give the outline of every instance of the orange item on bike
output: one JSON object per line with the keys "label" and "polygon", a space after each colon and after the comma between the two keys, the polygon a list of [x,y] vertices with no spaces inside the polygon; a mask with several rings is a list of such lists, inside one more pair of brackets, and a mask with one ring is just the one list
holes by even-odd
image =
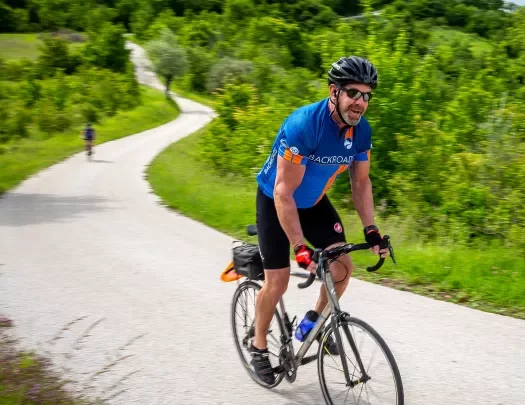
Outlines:
{"label": "orange item on bike", "polygon": [[230,282],[238,280],[243,277],[243,276],[236,273],[234,268],[233,261],[231,261],[229,265],[227,267],[221,274],[221,280],[225,282]]}

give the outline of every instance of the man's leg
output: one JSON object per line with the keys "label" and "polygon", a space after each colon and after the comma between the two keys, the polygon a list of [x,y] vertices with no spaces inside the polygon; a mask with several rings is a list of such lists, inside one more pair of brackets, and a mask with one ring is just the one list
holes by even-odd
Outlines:
{"label": "man's leg", "polygon": [[290,275],[290,245],[286,235],[282,229],[276,212],[274,200],[267,196],[258,188],[256,206],[257,223],[259,246],[265,273],[264,287],[257,293],[255,313],[255,336],[251,346],[252,364],[258,377],[263,381],[270,385],[276,381],[269,359],[269,353],[267,347],[267,333],[277,305],[281,297],[287,289]]}
{"label": "man's leg", "polygon": [[258,349],[263,349],[267,348],[267,332],[274,314],[277,305],[281,297],[287,289],[290,276],[290,267],[285,268],[265,270],[265,281],[263,287],[256,296],[255,331],[254,346]]}
{"label": "man's leg", "polygon": [[[334,282],[337,296],[340,298],[343,294],[347,287],[354,268],[349,255],[344,255],[330,265],[330,269]],[[320,294],[314,311],[319,314],[323,311],[328,302],[327,292],[324,284],[322,284],[320,288]],[[327,249],[342,245],[345,243],[337,243],[329,246]]]}

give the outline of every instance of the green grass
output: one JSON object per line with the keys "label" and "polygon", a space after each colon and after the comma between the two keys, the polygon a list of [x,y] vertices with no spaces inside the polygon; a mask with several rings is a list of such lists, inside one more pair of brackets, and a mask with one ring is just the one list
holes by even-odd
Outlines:
{"label": "green grass", "polygon": [[0,329],[0,405],[45,405],[49,404],[64,405],[103,405],[103,401],[88,401],[80,395],[73,394],[64,388],[67,380],[59,378],[51,368],[49,360],[32,353],[25,352],[18,350],[13,341]]}
{"label": "green grass", "polygon": [[[207,166],[198,160],[198,140],[204,129],[173,144],[155,158],[147,171],[147,175],[152,186],[167,206],[178,210],[221,231],[240,238],[245,236],[244,227],[248,224],[254,222],[254,192],[256,185],[255,181],[251,182],[244,179],[214,175]],[[206,180],[209,173],[211,180]],[[193,167],[192,171],[187,169]]]}
{"label": "green grass", "polygon": [[217,103],[213,96],[208,94],[196,94],[183,89],[182,83],[178,82],[179,81],[174,81],[170,86],[170,90],[178,95],[189,99],[202,104],[213,108]]}
{"label": "green grass", "polygon": [[470,49],[475,57],[480,57],[482,54],[490,52],[493,48],[491,41],[472,33],[468,33],[449,27],[436,27],[431,30],[431,42],[441,44],[451,44],[455,41],[467,42],[470,45]]}
{"label": "green grass", "polygon": [[[80,136],[81,127],[79,127],[43,140],[33,139],[24,139],[3,147],[0,151],[0,194],[19,183],[27,177],[75,153],[83,150],[84,146]],[[167,100],[163,92],[143,86],[141,89],[143,104],[133,110],[120,112],[112,117],[104,119],[101,123],[94,126],[97,131],[96,145],[102,143],[140,132],[163,124],[177,117],[179,113],[178,105]]]}
{"label": "green grass", "polygon": [[38,39],[37,34],[0,34],[0,59],[19,59],[23,58],[34,59],[38,58],[38,45],[42,42]]}
{"label": "green grass", "polygon": [[[43,44],[39,37],[39,34],[35,33],[26,33],[24,34],[0,34],[0,59],[19,59],[26,58],[32,60],[38,59],[39,54],[38,46]],[[81,46],[83,42],[69,42],[70,49],[71,49]],[[61,34],[60,36],[67,39],[67,34]]]}
{"label": "green grass", "polygon": [[[390,260],[376,273],[367,273],[364,269],[366,265],[374,264],[376,258],[367,252],[356,253],[352,257],[358,269],[353,275],[357,278],[480,309],[525,319],[525,260],[509,250],[493,248],[483,251],[460,247],[429,245],[422,246],[409,241],[407,237],[409,230],[403,229],[403,224],[391,220],[387,222],[378,221],[381,230],[391,235],[398,265],[394,266]],[[208,165],[198,161],[198,141],[206,129],[204,129],[170,146],[153,161],[147,171],[148,179],[153,188],[167,206],[236,238],[254,242],[255,238],[246,237],[245,230],[246,225],[255,223],[255,179],[246,179],[233,176],[221,176],[213,172]],[[349,241],[362,242],[362,232],[359,220],[355,213],[346,213],[340,210]]]}

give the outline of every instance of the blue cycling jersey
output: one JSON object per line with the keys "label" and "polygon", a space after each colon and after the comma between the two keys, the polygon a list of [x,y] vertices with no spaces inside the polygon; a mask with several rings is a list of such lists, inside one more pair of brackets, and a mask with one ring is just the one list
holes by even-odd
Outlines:
{"label": "blue cycling jersey", "polygon": [[277,167],[277,155],[293,163],[306,165],[304,177],[301,183],[294,193],[294,197],[297,208],[306,208],[314,206],[326,193],[338,176],[352,164],[354,160],[361,161],[366,161],[370,159],[371,140],[371,127],[363,116],[357,125],[346,130],[344,136],[339,136],[340,130],[338,125],[330,115],[328,103],[328,98],[318,102],[301,107],[293,112],[283,123],[276,137],[270,154],[257,176],[257,181],[264,194],[272,198],[274,189]]}
{"label": "blue cycling jersey", "polygon": [[93,128],[89,127],[90,128],[86,128],[83,130],[84,134],[84,139],[88,140],[92,140],[94,137],[95,132]]}

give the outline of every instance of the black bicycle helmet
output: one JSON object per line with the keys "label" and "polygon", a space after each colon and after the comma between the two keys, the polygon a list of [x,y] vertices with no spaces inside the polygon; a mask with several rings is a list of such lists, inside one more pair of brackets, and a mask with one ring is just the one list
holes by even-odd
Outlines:
{"label": "black bicycle helmet", "polygon": [[375,90],[378,80],[378,75],[376,69],[371,62],[364,58],[356,56],[352,56],[350,57],[343,57],[333,63],[331,68],[328,72],[328,84],[334,83],[338,85],[343,85],[347,83],[360,83],[368,85]]}

